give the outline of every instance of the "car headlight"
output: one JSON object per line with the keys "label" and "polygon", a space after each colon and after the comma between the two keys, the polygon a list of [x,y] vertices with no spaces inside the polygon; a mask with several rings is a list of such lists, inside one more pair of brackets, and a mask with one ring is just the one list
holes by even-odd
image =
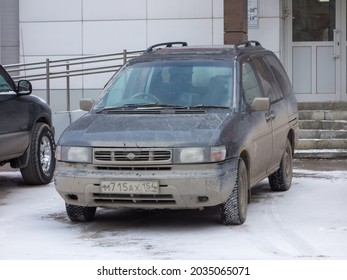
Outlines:
{"label": "car headlight", "polygon": [[204,149],[202,148],[197,148],[191,147],[193,148],[187,148],[181,149],[180,154],[180,162],[183,163],[188,163],[203,162],[205,158],[204,153]]}
{"label": "car headlight", "polygon": [[92,161],[92,148],[88,147],[67,146],[58,146],[56,150],[56,156],[57,160],[61,161],[70,162],[91,163]]}
{"label": "car headlight", "polygon": [[191,163],[212,162],[216,162],[225,160],[226,156],[226,147],[224,146],[215,146],[213,147],[197,147],[183,148],[179,150],[179,162],[182,163]]}

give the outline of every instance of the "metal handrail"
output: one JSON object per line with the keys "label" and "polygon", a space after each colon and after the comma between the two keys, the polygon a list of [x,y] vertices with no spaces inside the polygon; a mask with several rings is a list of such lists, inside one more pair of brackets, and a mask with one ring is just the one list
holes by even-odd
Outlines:
{"label": "metal handrail", "polygon": [[[123,50],[123,52],[94,55],[77,57],[65,59],[51,60],[47,58],[45,61],[39,62],[4,65],[3,66],[10,74],[15,81],[23,79],[28,79],[32,81],[46,80],[46,101],[50,106],[50,79],[57,79],[66,78],[67,104],[67,110],[70,111],[70,78],[79,76],[90,75],[113,72],[113,73],[119,70],[121,66],[129,60],[138,56],[144,52],[144,50],[132,51]],[[107,65],[101,66],[94,66],[90,64],[96,63],[106,63],[111,62]],[[81,66],[77,69],[70,69],[71,66]],[[56,69],[59,67],[62,67],[66,70]],[[86,65],[90,65],[89,67],[82,67]]]}

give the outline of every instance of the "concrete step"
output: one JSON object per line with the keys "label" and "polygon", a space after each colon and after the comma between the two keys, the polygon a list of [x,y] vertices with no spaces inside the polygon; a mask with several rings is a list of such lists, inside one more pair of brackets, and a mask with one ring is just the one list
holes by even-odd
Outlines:
{"label": "concrete step", "polygon": [[347,102],[304,102],[298,103],[299,111],[299,124],[300,130],[299,141],[294,154],[294,158],[330,159],[332,158],[337,159],[342,158],[347,160]]}
{"label": "concrete step", "polygon": [[345,110],[335,110],[337,111],[331,110],[305,110],[299,111],[299,119],[302,120],[347,120],[347,109]]}
{"label": "concrete step", "polygon": [[342,110],[346,111],[347,106],[347,102],[343,101],[336,101],[332,102],[299,102],[298,105],[299,111],[308,110]]}
{"label": "concrete step", "polygon": [[302,139],[347,139],[347,130],[325,130],[305,129],[301,129],[300,131],[299,138]]}
{"label": "concrete step", "polygon": [[311,129],[320,130],[347,130],[347,120],[299,120],[299,125],[300,129]]}
{"label": "concrete step", "polygon": [[302,149],[300,150],[295,150],[294,154],[294,158],[299,159],[347,159],[347,149]]}
{"label": "concrete step", "polygon": [[299,139],[297,147],[297,149],[347,149],[347,139]]}

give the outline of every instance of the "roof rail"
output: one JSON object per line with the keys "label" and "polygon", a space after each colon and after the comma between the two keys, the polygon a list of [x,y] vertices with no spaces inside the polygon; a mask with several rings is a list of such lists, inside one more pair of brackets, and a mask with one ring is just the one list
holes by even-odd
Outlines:
{"label": "roof rail", "polygon": [[146,49],[145,53],[148,53],[153,51],[153,49],[158,47],[165,46],[167,48],[169,48],[173,46],[173,45],[177,45],[188,46],[187,42],[182,42],[179,41],[175,42],[169,42],[156,44],[151,46],[147,49]]}
{"label": "roof rail", "polygon": [[261,43],[255,40],[251,40],[249,41],[242,42],[240,43],[235,45],[235,48],[238,49],[240,47],[262,47],[262,45],[260,44]]}

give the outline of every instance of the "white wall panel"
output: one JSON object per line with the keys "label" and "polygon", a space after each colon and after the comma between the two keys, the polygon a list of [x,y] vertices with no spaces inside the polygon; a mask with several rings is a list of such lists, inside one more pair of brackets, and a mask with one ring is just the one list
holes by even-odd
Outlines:
{"label": "white wall panel", "polygon": [[224,44],[224,19],[214,19],[213,22],[213,40],[212,44],[215,45],[220,45]]}
{"label": "white wall panel", "polygon": [[259,21],[259,28],[255,29],[249,29],[248,35],[248,39],[251,40],[258,40],[264,47],[269,49],[275,52],[275,53],[279,53],[280,51],[280,18],[260,18]]}
{"label": "white wall panel", "polygon": [[77,20],[81,20],[81,14],[82,0],[58,0],[60,1],[52,0],[20,0],[20,21],[50,21]]}
{"label": "white wall panel", "polygon": [[262,17],[279,17],[280,15],[280,0],[258,0],[259,16]]}
{"label": "white wall panel", "polygon": [[177,18],[201,18],[212,17],[212,0],[152,0],[148,0],[148,19],[160,19],[167,18],[165,19],[172,18],[170,19]]}
{"label": "white wall panel", "polygon": [[81,28],[81,22],[47,22],[45,23],[22,23],[21,26],[22,37],[21,48],[21,55],[31,56],[34,55],[44,56],[61,55],[82,55]]}
{"label": "white wall panel", "polygon": [[142,0],[97,0],[99,1],[91,0],[83,0],[83,20],[113,20],[136,19],[146,19],[146,1]]}
{"label": "white wall panel", "polygon": [[224,0],[213,0],[213,17],[217,17],[222,18],[224,17]]}
{"label": "white wall panel", "polygon": [[169,41],[187,41],[189,45],[200,44],[212,44],[212,21],[207,19],[202,19],[200,20],[152,20],[148,21],[148,44],[150,45],[162,42]]}
{"label": "white wall panel", "polygon": [[110,21],[84,22],[83,27],[83,51],[84,55],[117,52],[124,50],[122,49],[133,50],[139,50],[145,48],[146,36],[146,20],[138,20],[136,21]]}

